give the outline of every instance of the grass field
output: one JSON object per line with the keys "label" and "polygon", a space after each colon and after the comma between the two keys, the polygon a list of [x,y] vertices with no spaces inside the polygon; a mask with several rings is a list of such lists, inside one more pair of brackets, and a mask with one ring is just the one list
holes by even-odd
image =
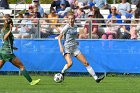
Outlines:
{"label": "grass field", "polygon": [[41,80],[41,81],[38,85],[34,86],[30,86],[27,81],[26,81],[24,77],[20,76],[4,76],[0,75],[0,93],[140,93],[140,78],[138,77],[106,77],[101,83],[97,84],[92,78],[93,77],[65,77],[65,81],[62,83],[55,83],[52,76],[33,76],[33,80],[34,79],[40,78]]}

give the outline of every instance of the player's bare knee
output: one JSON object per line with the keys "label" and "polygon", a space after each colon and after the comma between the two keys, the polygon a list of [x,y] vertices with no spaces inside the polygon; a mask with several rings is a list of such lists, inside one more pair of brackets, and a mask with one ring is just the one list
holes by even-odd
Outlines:
{"label": "player's bare knee", "polygon": [[2,63],[0,61],[0,69],[2,67]]}
{"label": "player's bare knee", "polygon": [[83,63],[85,65],[83,66],[87,66],[85,67],[89,66],[89,63],[87,61]]}
{"label": "player's bare knee", "polygon": [[72,66],[73,63],[69,63],[67,64],[68,68]]}
{"label": "player's bare knee", "polygon": [[4,63],[3,61],[0,61],[0,69],[3,67]]}
{"label": "player's bare knee", "polygon": [[0,70],[2,67],[2,65],[0,65]]}
{"label": "player's bare knee", "polygon": [[0,64],[0,70],[2,68],[3,64]]}
{"label": "player's bare knee", "polygon": [[19,67],[20,70],[24,70],[26,68],[22,65],[20,66]]}

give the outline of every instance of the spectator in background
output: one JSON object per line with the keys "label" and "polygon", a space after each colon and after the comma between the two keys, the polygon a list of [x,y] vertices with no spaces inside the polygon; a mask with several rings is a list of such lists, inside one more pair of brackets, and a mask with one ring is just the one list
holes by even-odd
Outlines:
{"label": "spectator in background", "polygon": [[131,0],[131,4],[136,5],[137,5],[140,0]]}
{"label": "spectator in background", "polygon": [[[87,21],[85,26],[84,27],[84,32],[80,32],[79,34],[79,38],[82,39],[88,39],[89,37],[89,21]],[[92,30],[91,35],[92,33],[92,39],[98,39],[99,37],[97,33],[98,31],[98,25],[94,25],[93,23],[98,23],[94,20],[92,20]],[[89,14],[88,12],[88,17],[89,19],[93,18],[93,14],[94,15],[91,11]]]}
{"label": "spectator in background", "polygon": [[39,35],[38,31],[39,33],[38,28],[40,25],[38,24],[39,22],[38,18],[41,18],[40,12],[38,12],[38,7],[34,7],[33,10],[34,12],[31,18],[32,18],[32,23],[34,23],[36,24],[33,24],[33,27],[34,31],[33,29],[34,33],[34,38],[38,37]]}
{"label": "spectator in background", "polygon": [[[135,20],[137,23],[138,24],[136,29],[138,33],[139,31],[140,33],[140,20]],[[135,18],[138,19],[140,18],[140,13],[139,12],[135,12]]]}
{"label": "spectator in background", "polygon": [[[81,2],[78,3],[78,8],[74,10],[74,14],[76,18],[85,18],[85,12],[83,8],[84,8],[84,4]],[[77,22],[79,22],[78,19]]]}
{"label": "spectator in background", "polygon": [[60,8],[56,10],[57,13],[59,18],[64,18],[67,14],[67,12],[65,12],[66,6],[66,5],[65,1],[61,1],[60,6]]}
{"label": "spectator in background", "polygon": [[136,9],[133,11],[132,12],[136,18],[140,18],[140,0],[139,1],[137,5],[136,4]]}
{"label": "spectator in background", "polygon": [[[111,12],[108,16],[107,18],[110,19],[108,18],[112,18],[112,16],[114,16],[119,19],[121,19],[121,15],[117,13],[117,10],[115,6],[112,6],[111,8]],[[117,20],[116,23],[122,23],[122,20]]]}
{"label": "spectator in background", "polygon": [[[107,28],[104,34],[102,35],[102,39],[115,39],[118,38],[118,32],[120,27],[118,24],[115,23],[118,21],[116,20],[116,16],[112,16],[110,21],[107,22]],[[116,24],[116,25],[115,24]]]}
{"label": "spectator in background", "polygon": [[83,9],[89,9],[94,6],[96,5],[93,3],[93,0],[90,0],[90,2],[86,1],[88,2],[84,2],[82,1],[78,2],[78,7],[80,3],[81,4],[83,5]]}
{"label": "spectator in background", "polygon": [[53,0],[52,4],[51,2],[51,7],[55,7],[56,11],[59,9],[60,9],[60,5],[61,1],[65,1],[66,5],[64,6],[69,7],[70,7],[70,5],[68,1],[66,0]]}
{"label": "spectator in background", "polygon": [[73,9],[77,9],[78,4],[78,0],[73,0],[73,1],[70,5],[71,8]]}
{"label": "spectator in background", "polygon": [[33,5],[29,5],[28,11],[30,14],[32,16],[34,12],[34,11],[33,7],[34,9]]}
{"label": "spectator in background", "polygon": [[34,23],[37,23],[38,21],[39,20],[35,18],[39,18],[41,18],[40,12],[38,12],[38,8],[36,7],[33,8],[33,13],[31,18],[33,18],[35,19],[32,19],[33,24]]}
{"label": "spectator in background", "polygon": [[131,7],[130,3],[126,2],[126,0],[121,0],[121,3],[119,4],[117,9],[119,14],[122,14],[120,15],[124,16],[129,13],[131,12]]}
{"label": "spectator in background", "polygon": [[[54,8],[52,6],[50,9],[50,15],[49,13],[48,18],[58,18],[58,17]],[[54,24],[59,22],[58,21],[57,19],[53,19],[48,21],[51,22],[49,23],[54,23]],[[51,26],[52,28],[53,26],[53,24]]]}
{"label": "spectator in background", "polygon": [[95,7],[95,3],[94,5],[93,0],[90,1],[92,2],[88,2],[87,5],[89,9],[93,7]]}
{"label": "spectator in background", "polygon": [[[140,18],[140,11],[136,10],[134,13],[136,19],[131,22],[133,24],[138,24],[136,25],[131,25],[133,26],[133,30],[132,28],[131,26],[132,31],[130,29],[131,32],[134,31],[135,34],[135,32],[139,34],[137,34],[138,36],[136,37],[140,36],[139,31],[140,33],[140,20],[136,20]],[[140,5],[140,0],[139,3],[138,5]],[[132,35],[131,34],[131,36],[132,36]],[[134,36],[135,36],[135,35],[134,34]]]}
{"label": "spectator in background", "polygon": [[0,0],[0,8],[4,9],[2,8],[6,9],[9,9],[9,5],[8,0]]}
{"label": "spectator in background", "polygon": [[33,4],[33,7],[37,7],[38,9],[39,14],[40,12],[41,18],[42,16],[43,18],[44,10],[40,5],[40,4],[39,0],[32,0]]}
{"label": "spectator in background", "polygon": [[[62,4],[61,6],[62,8],[61,7],[62,11],[61,9],[57,14],[59,18],[67,18],[67,13],[72,10],[70,7],[65,8],[65,5]],[[66,22],[67,21],[63,19],[59,19],[59,22],[62,23]]]}
{"label": "spectator in background", "polygon": [[[18,18],[20,19],[15,22],[17,23],[21,23],[22,22],[22,18],[24,18],[23,14],[19,13],[17,18]],[[16,33],[16,34],[12,34],[16,37],[15,35],[19,32],[18,29],[18,27],[22,24],[17,24],[16,27],[15,31],[11,31],[14,33]]]}
{"label": "spectator in background", "polygon": [[59,22],[57,18],[58,18],[58,15],[57,15],[55,10],[52,6],[50,9],[50,15],[49,13],[48,18],[56,18],[54,19],[49,20],[49,23],[54,23],[50,25],[52,26],[50,26],[52,30],[52,32],[55,32],[57,34],[50,34],[52,35],[48,38],[54,38],[58,36],[58,34],[60,31],[57,26],[59,25],[57,23]]}
{"label": "spectator in background", "polygon": [[90,6],[89,7],[89,12],[88,10],[87,14],[91,12],[93,13],[94,11],[94,7],[96,6],[92,5]]}
{"label": "spectator in background", "polygon": [[[104,18],[102,14],[101,15],[100,11],[98,7],[93,7],[93,18],[101,18],[103,20],[96,20],[97,23],[105,23],[104,19],[102,18]],[[105,27],[105,25],[99,25],[97,26],[101,26]]]}
{"label": "spectator in background", "polygon": [[108,5],[107,0],[93,0],[93,3],[97,5],[94,5],[100,9],[107,9],[108,7]]}
{"label": "spectator in background", "polygon": [[[130,34],[130,25],[123,25],[120,29],[120,30],[122,34],[120,38],[123,39],[130,39],[131,35]],[[125,17],[123,24],[130,24],[131,22],[131,19],[132,15],[130,14],[126,14]],[[129,18],[130,20],[128,20]],[[125,21],[125,19],[126,19],[126,20]]]}
{"label": "spectator in background", "polygon": [[77,25],[79,27],[80,27],[82,26],[82,28],[84,23],[85,25],[85,19],[83,23],[83,19],[82,21],[81,19],[86,17],[86,12],[85,14],[84,7],[85,7],[84,4],[85,3],[79,2],[76,10],[75,8],[74,11],[75,18],[77,18],[76,23],[82,23]]}
{"label": "spectator in background", "polygon": [[66,10],[60,11],[56,14],[58,15],[65,14],[66,13],[65,17],[67,15],[67,11],[68,12],[72,10],[70,7],[68,7],[66,8],[64,9]]}
{"label": "spectator in background", "polygon": [[131,39],[137,39],[138,35],[137,37],[137,24],[136,26],[137,22],[134,20],[131,21],[130,31]]}
{"label": "spectator in background", "polygon": [[71,3],[72,4],[74,0],[67,0],[69,3],[71,7]]}
{"label": "spectator in background", "polygon": [[[94,5],[93,2],[89,2],[88,4],[88,1],[84,1],[86,0],[82,1],[84,0],[77,0],[78,2],[77,1],[77,6],[82,6],[81,5],[83,6],[83,9],[89,9],[90,6]],[[78,8],[79,7],[77,7],[77,8]]]}
{"label": "spectator in background", "polygon": [[78,2],[83,2],[85,4],[89,1],[87,0],[78,0]]}
{"label": "spectator in background", "polygon": [[[41,34],[40,32],[41,38],[48,38],[46,37],[50,36],[51,32],[51,29],[50,24],[46,24],[49,23],[49,20],[46,19],[44,20],[45,19],[41,20],[41,31],[40,29]],[[48,15],[44,13],[43,19],[44,18],[48,18]]]}
{"label": "spectator in background", "polygon": [[17,29],[19,31],[19,35],[17,35],[17,38],[30,38],[32,33],[32,22],[30,18],[29,20],[30,16],[29,12],[27,12],[24,14],[24,18],[28,18],[29,19],[25,19],[21,21],[21,25],[17,28],[21,28],[19,30]]}
{"label": "spectator in background", "polygon": [[18,19],[17,23],[21,23],[22,19],[23,18],[24,18],[23,14],[19,13],[17,18],[19,18],[19,21]]}

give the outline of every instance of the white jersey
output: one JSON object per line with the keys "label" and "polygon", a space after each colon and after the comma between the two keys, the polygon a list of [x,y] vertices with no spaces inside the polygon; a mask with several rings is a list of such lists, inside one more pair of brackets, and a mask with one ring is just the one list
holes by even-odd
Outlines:
{"label": "white jersey", "polygon": [[68,24],[64,26],[61,32],[61,34],[65,35],[64,36],[64,41],[65,39],[64,46],[65,47],[75,47],[77,44],[76,40],[75,40],[77,36],[77,26],[75,25],[72,27]]}

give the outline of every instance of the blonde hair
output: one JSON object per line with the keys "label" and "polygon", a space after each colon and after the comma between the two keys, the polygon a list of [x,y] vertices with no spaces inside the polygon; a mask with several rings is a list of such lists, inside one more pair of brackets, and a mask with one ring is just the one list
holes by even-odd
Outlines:
{"label": "blonde hair", "polygon": [[34,12],[38,12],[38,7],[34,7],[33,10]]}
{"label": "blonde hair", "polygon": [[137,23],[134,19],[133,21],[132,19],[131,24],[137,24]]}
{"label": "blonde hair", "polygon": [[138,26],[136,24],[138,23],[134,20],[131,21],[131,26]]}
{"label": "blonde hair", "polygon": [[70,15],[74,15],[74,11],[72,9],[67,13],[68,17]]}

